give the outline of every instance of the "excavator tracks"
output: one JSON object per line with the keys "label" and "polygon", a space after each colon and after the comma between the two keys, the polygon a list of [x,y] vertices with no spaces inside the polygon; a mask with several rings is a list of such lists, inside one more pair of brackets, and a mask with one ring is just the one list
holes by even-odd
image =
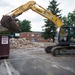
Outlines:
{"label": "excavator tracks", "polygon": [[49,46],[46,48],[45,49],[46,54],[47,53],[51,53],[53,56],[60,55],[75,55],[75,46],[58,46],[54,45],[56,46]]}
{"label": "excavator tracks", "polygon": [[57,47],[53,47],[51,50],[51,54],[54,56],[59,55],[75,55],[75,46],[55,46]]}

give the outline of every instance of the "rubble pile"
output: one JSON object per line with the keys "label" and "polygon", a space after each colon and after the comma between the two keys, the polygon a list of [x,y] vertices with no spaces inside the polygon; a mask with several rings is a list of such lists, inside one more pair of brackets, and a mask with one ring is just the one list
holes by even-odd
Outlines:
{"label": "rubble pile", "polygon": [[19,48],[28,48],[39,47],[43,47],[41,45],[37,44],[34,43],[28,40],[25,39],[27,38],[20,38],[14,39],[16,38],[11,38],[10,41],[10,49]]}

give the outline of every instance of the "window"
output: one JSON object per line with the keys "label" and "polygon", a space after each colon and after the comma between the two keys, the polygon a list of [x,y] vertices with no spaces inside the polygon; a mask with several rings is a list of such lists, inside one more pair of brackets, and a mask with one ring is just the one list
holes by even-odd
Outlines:
{"label": "window", "polygon": [[75,28],[72,28],[71,26],[70,31],[70,41],[75,41]]}
{"label": "window", "polygon": [[63,28],[61,28],[60,33],[60,41],[66,41],[64,42],[69,41],[69,28],[67,27]]}

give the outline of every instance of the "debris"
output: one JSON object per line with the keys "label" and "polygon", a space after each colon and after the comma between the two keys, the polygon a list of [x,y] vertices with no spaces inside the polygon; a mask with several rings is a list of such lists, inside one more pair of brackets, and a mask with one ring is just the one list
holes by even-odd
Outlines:
{"label": "debris", "polygon": [[38,47],[42,47],[42,45],[36,44],[35,43],[28,40],[25,39],[27,38],[11,38],[10,41],[10,47],[11,49],[24,48],[29,48]]}

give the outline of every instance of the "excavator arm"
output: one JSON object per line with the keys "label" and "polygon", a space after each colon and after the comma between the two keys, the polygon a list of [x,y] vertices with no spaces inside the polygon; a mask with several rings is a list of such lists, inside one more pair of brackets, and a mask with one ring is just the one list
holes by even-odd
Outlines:
{"label": "excavator arm", "polygon": [[56,25],[58,26],[56,27],[59,27],[63,25],[61,19],[56,16],[46,9],[45,9],[41,6],[37,4],[37,6],[32,6],[31,9],[41,15],[50,20]]}
{"label": "excavator arm", "polygon": [[[59,27],[63,25],[63,24],[60,18],[59,18],[53,14],[51,13],[53,12],[49,11],[41,6],[35,3],[37,2],[34,1],[30,1],[26,3],[27,4],[22,5],[19,7],[15,9],[3,16],[2,20],[1,21],[2,26],[3,26],[9,29],[14,31],[18,29],[18,25],[16,23],[13,18],[14,18],[20,15],[24,12],[30,9],[36,12],[46,18],[53,22],[57,27]],[[9,15],[9,16],[8,17],[8,15]],[[6,23],[7,23],[7,24],[6,25]],[[11,29],[11,27],[12,27],[12,28]]]}
{"label": "excavator arm", "polygon": [[30,9],[31,7],[32,6],[36,4],[34,1],[30,1],[26,3],[27,4],[22,5],[19,7],[6,14],[7,16],[9,13],[10,16],[15,17],[19,16],[20,15],[24,12]]}

